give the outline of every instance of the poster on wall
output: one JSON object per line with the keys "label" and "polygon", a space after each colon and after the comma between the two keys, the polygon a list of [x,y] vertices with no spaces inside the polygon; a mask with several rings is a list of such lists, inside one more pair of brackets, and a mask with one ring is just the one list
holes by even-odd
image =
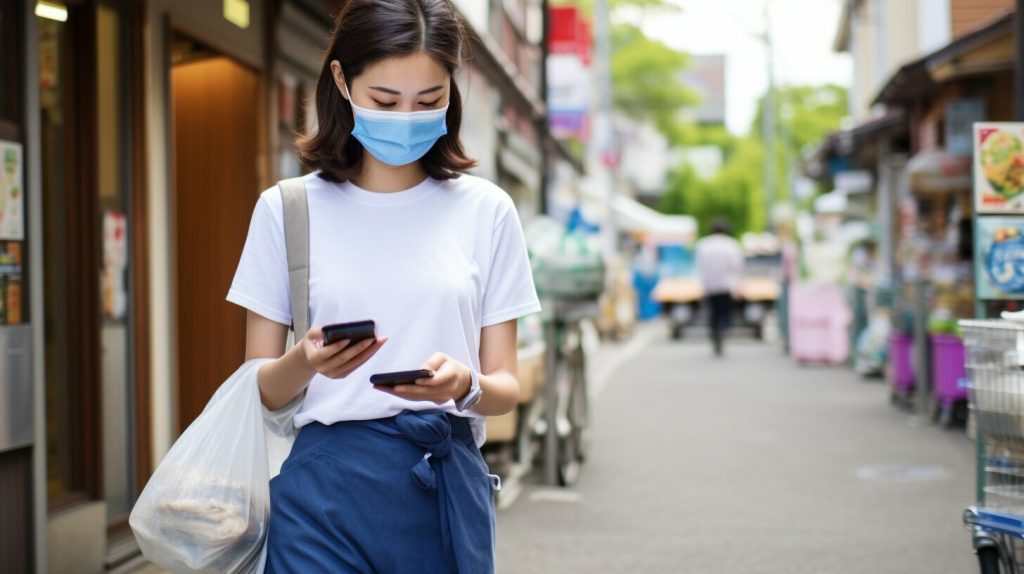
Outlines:
{"label": "poster on wall", "polygon": [[128,259],[127,234],[127,217],[121,212],[108,210],[103,213],[103,269],[101,274],[102,304],[104,315],[113,319],[120,319],[124,317],[126,309],[127,298],[125,286],[125,271]]}
{"label": "poster on wall", "polygon": [[974,191],[976,212],[980,214],[1024,214],[1024,123],[997,122],[980,122],[974,124]]}
{"label": "poster on wall", "polygon": [[22,147],[19,143],[0,140],[0,188],[0,240],[24,240],[23,158]]}
{"label": "poster on wall", "polygon": [[979,217],[977,221],[977,259],[975,264],[977,295],[979,299],[1024,299],[1024,217]]}

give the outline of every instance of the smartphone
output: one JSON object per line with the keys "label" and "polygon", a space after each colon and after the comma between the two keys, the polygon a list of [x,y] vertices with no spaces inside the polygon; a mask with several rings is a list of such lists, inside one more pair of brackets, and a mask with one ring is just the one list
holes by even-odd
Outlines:
{"label": "smartphone", "polygon": [[325,339],[324,345],[328,345],[343,340],[347,339],[353,344],[366,339],[376,338],[375,321],[371,320],[360,321],[334,324],[323,326],[322,329]]}
{"label": "smartphone", "polygon": [[416,379],[425,378],[430,378],[434,375],[433,371],[426,369],[421,369],[417,370],[405,371],[375,374],[370,377],[370,382],[375,385],[386,386],[392,386],[404,384],[415,384]]}

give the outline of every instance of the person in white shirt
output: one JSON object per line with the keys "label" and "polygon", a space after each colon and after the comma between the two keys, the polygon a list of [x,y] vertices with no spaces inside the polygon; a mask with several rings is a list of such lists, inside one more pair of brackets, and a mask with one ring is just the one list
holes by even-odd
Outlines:
{"label": "person in white shirt", "polygon": [[728,224],[723,220],[716,220],[712,225],[711,234],[698,241],[696,247],[696,266],[704,288],[710,314],[709,327],[715,355],[720,357],[724,351],[724,335],[730,324],[734,296],[739,288],[744,266],[744,259],[742,249],[738,241],[730,236]]}
{"label": "person in white shirt", "polygon": [[[468,50],[465,32],[451,0],[349,0],[340,6],[316,91],[317,132],[299,138],[300,157],[313,172],[303,177],[309,208],[309,310],[313,327],[286,353],[284,344],[292,318],[280,189],[274,186],[260,196],[228,299],[248,309],[246,358],[274,357],[258,374],[263,404],[273,410],[302,399],[294,422],[300,430],[291,454],[271,483],[271,513],[267,546],[267,572],[491,572],[494,568],[494,518],[492,480],[480,452],[486,416],[509,413],[518,402],[516,318],[540,310],[516,207],[508,195],[492,183],[463,173],[473,166],[459,138],[463,102],[454,76]],[[352,344],[344,340],[327,345],[320,326],[367,319],[376,321],[377,337]],[[371,385],[373,373],[430,369],[434,376],[391,388]]]}

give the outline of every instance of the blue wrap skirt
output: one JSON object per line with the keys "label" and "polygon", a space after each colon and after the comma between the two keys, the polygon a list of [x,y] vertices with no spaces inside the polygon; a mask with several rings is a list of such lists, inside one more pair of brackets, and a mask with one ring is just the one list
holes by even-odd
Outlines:
{"label": "blue wrap skirt", "polygon": [[458,573],[483,574],[494,572],[494,535],[493,480],[473,439],[468,419],[433,410],[417,412],[408,411],[386,419],[342,422],[327,426],[315,422],[302,428],[280,474],[271,481],[271,514],[267,544],[267,573]]}

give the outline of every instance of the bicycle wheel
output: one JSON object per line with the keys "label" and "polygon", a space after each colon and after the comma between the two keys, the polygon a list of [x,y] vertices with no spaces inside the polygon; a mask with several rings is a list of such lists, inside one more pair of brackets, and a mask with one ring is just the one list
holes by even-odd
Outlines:
{"label": "bicycle wheel", "polygon": [[978,559],[981,574],[999,574],[1002,572],[1000,564],[1000,558],[998,548],[990,546],[988,547],[979,548],[976,552]]}
{"label": "bicycle wheel", "polygon": [[580,464],[584,462],[589,448],[590,438],[590,419],[588,389],[586,382],[586,368],[585,355],[582,348],[577,348],[573,352],[570,362],[572,384],[568,406],[568,417],[571,424],[575,455]]}
{"label": "bicycle wheel", "polygon": [[570,407],[573,384],[572,368],[568,357],[563,356],[556,367],[556,377],[555,381],[558,391],[558,405],[554,406],[557,411],[557,422],[555,431],[558,437],[558,481],[561,486],[572,486],[576,481],[579,475],[580,465],[579,457],[577,453],[577,443],[570,418]]}

